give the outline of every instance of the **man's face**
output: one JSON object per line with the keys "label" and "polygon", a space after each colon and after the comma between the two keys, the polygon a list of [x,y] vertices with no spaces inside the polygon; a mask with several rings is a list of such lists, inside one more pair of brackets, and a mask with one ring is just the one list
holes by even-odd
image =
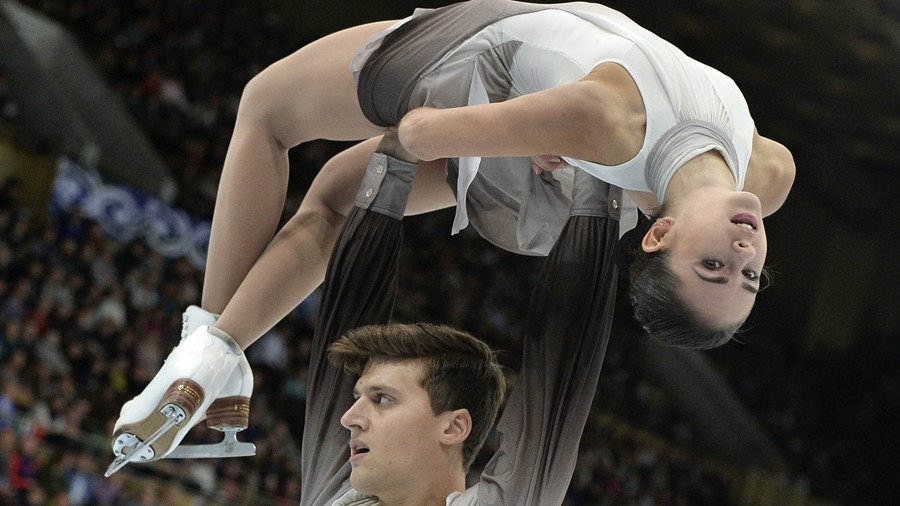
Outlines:
{"label": "man's face", "polygon": [[350,446],[348,453],[352,469],[350,479],[352,487],[365,494],[381,496],[421,484],[421,475],[433,473],[431,462],[441,457],[442,418],[433,414],[428,393],[420,386],[425,367],[421,360],[388,361],[371,360],[366,366],[354,389],[355,402],[341,417],[341,424],[350,431]]}

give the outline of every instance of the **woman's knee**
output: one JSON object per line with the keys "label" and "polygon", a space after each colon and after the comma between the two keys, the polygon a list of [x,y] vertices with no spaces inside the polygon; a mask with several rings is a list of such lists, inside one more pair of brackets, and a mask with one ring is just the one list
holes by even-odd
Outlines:
{"label": "woman's knee", "polygon": [[245,86],[241,95],[237,117],[238,127],[243,123],[251,124],[255,128],[261,128],[286,149],[303,142],[317,137],[309,129],[314,123],[311,112],[304,114],[302,104],[296,103],[296,96],[304,94],[303,90],[310,88],[309,77],[303,73],[291,73],[283,60],[274,63],[252,78]]}

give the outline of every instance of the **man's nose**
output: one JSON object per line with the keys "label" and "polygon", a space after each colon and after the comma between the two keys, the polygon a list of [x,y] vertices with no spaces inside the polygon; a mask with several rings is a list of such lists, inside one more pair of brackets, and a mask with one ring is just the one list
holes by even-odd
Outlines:
{"label": "man's nose", "polygon": [[357,428],[365,430],[365,424],[364,417],[360,414],[359,405],[359,399],[341,416],[340,422],[343,427],[347,429]]}

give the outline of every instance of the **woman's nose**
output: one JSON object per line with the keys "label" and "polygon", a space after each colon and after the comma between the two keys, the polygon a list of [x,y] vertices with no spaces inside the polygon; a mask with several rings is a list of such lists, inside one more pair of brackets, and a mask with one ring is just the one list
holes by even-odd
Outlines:
{"label": "woman's nose", "polygon": [[755,248],[749,240],[745,239],[739,239],[733,242],[733,247],[735,251],[743,256],[749,256],[751,257],[755,255]]}

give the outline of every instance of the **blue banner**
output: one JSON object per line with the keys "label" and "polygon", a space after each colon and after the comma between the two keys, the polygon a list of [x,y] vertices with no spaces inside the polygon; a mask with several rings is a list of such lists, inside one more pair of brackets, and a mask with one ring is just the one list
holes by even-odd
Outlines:
{"label": "blue banner", "polygon": [[49,206],[52,213],[66,212],[75,207],[81,208],[84,215],[97,221],[109,235],[122,244],[141,238],[153,249],[167,258],[186,257],[197,269],[205,268],[211,222],[194,218],[185,211],[174,207],[150,195],[126,186],[105,183],[96,170],[83,167],[63,156],[59,161]]}

